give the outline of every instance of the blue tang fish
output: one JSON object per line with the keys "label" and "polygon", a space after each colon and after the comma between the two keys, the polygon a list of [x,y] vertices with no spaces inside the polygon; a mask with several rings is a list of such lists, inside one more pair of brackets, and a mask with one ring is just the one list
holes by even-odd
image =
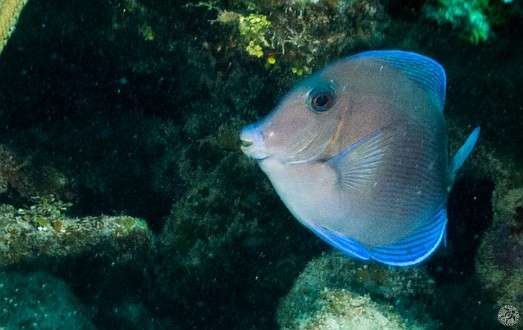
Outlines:
{"label": "blue tang fish", "polygon": [[401,266],[415,265],[424,261],[437,249],[445,235],[447,216],[446,204],[456,173],[472,150],[479,136],[479,127],[474,130],[452,160],[448,160],[447,132],[443,114],[446,86],[446,77],[443,67],[433,60],[415,53],[400,51],[369,51],[345,58],[330,65],[297,84],[268,116],[258,122],[245,127],[240,134],[243,152],[256,160],[291,213],[304,225],[325,241],[348,255],[365,260],[373,259],[388,265]]}

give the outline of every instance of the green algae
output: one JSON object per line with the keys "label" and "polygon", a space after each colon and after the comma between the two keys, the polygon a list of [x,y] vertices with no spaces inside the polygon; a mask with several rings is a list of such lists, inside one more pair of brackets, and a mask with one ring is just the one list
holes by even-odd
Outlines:
{"label": "green algae", "polygon": [[215,25],[221,25],[229,32],[221,33],[223,37],[216,46],[222,51],[232,52],[257,58],[263,58],[267,68],[272,68],[276,64],[286,66],[289,71],[299,76],[310,73],[321,66],[334,56],[338,56],[362,45],[372,44],[377,47],[383,40],[383,30],[387,27],[388,18],[381,4],[376,1],[360,0],[356,1],[273,1],[269,3],[264,1],[235,1],[221,6],[212,1],[199,3],[189,7],[200,7],[214,10],[218,13],[211,23],[218,23],[210,26],[211,29],[216,29]]}

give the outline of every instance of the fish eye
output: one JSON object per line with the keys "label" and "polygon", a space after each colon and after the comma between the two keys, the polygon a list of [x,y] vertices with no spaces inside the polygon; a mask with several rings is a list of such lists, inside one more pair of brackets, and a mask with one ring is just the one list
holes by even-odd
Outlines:
{"label": "fish eye", "polygon": [[315,90],[311,91],[310,96],[310,106],[313,111],[318,112],[322,112],[326,111],[331,108],[334,104],[334,92],[329,89],[321,89],[319,90]]}

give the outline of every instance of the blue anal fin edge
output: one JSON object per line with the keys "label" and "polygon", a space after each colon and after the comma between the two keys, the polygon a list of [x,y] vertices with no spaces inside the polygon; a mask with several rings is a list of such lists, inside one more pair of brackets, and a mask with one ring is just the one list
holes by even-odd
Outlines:
{"label": "blue anal fin edge", "polygon": [[369,250],[370,257],[382,263],[393,266],[414,266],[423,262],[431,256],[436,250],[444,239],[445,235],[447,220],[447,215],[446,208],[442,204],[434,213],[431,221],[425,226],[419,229],[414,233],[408,237],[396,243],[390,245],[374,247]]}
{"label": "blue anal fin edge", "polygon": [[423,262],[432,255],[444,239],[447,221],[447,215],[446,208],[442,204],[434,213],[432,219],[429,224],[421,228],[410,236],[396,243],[390,245],[367,248],[355,240],[343,235],[338,234],[323,227],[308,226],[312,231],[323,240],[347,255],[358,259],[365,260],[373,259],[386,265],[404,267],[417,265]]}
{"label": "blue anal fin edge", "polygon": [[335,233],[323,227],[315,227],[309,226],[309,230],[310,229],[318,236],[326,242],[332,246],[336,248],[342,252],[352,257],[363,260],[369,260],[370,256],[367,249],[363,245],[352,239],[348,237],[341,235]]}

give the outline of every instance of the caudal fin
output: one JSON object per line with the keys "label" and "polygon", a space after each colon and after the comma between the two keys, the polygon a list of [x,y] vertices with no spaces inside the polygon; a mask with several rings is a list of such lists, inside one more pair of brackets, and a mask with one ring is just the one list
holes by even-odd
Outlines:
{"label": "caudal fin", "polygon": [[450,183],[449,187],[451,187],[455,179],[457,173],[467,158],[470,154],[478,139],[480,132],[480,127],[476,127],[471,134],[470,134],[465,142],[457,152],[454,157],[450,163]]}

